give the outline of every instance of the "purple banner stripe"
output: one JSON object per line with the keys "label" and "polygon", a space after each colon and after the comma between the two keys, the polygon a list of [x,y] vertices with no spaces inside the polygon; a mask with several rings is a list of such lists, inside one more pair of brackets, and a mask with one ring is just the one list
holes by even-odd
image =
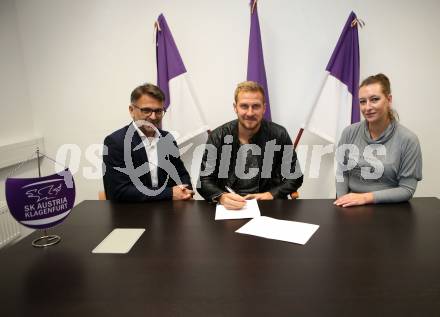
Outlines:
{"label": "purple banner stripe", "polygon": [[165,101],[164,106],[166,110],[170,104],[169,81],[174,78],[186,72],[186,69],[174,40],[172,34],[164,16],[160,14],[157,20],[160,30],[157,30],[156,37],[156,50],[157,72],[157,84],[159,88],[161,88],[165,95]]}
{"label": "purple banner stripe", "polygon": [[[249,42],[248,58],[247,79],[249,81],[254,81],[260,84],[263,88],[265,92],[266,107],[266,111],[264,117],[267,120],[271,121],[271,114],[269,94],[267,83],[264,61],[263,51],[262,44],[259,21],[257,9],[257,4],[255,4],[253,12],[251,11],[251,22]],[[250,5],[252,10],[253,2],[251,0]]]}
{"label": "purple banner stripe", "polygon": [[342,82],[347,85],[349,92],[353,95],[352,104],[352,108],[351,123],[360,122],[360,114],[358,94],[359,84],[360,62],[358,31],[358,26],[351,27],[351,23],[357,18],[355,13],[351,12],[345,24],[341,34],[332,55],[326,68],[331,74]]}

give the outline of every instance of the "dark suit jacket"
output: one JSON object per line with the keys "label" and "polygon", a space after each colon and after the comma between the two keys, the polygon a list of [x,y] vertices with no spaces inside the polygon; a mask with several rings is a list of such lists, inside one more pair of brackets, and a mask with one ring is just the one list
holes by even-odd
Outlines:
{"label": "dark suit jacket", "polygon": [[[145,148],[139,135],[132,123],[108,135],[104,141],[104,151],[103,160],[104,175],[103,180],[107,199],[121,201],[140,202],[154,200],[172,199],[172,187],[179,184],[187,184],[191,188],[191,183],[190,176],[180,158],[178,147],[174,139],[170,133],[159,129],[161,136],[157,144],[158,160],[158,187],[154,188],[152,186],[150,172],[145,169],[148,159]],[[124,153],[124,140],[127,139],[127,147],[125,155]],[[138,174],[134,170],[140,167]]]}

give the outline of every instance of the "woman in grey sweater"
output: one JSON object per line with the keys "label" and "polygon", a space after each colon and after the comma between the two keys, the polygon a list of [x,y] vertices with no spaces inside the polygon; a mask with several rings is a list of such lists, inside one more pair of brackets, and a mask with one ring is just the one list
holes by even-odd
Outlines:
{"label": "woman in grey sweater", "polygon": [[422,157],[418,138],[414,133],[397,122],[395,114],[392,108],[392,99],[389,79],[384,74],[379,74],[366,78],[360,85],[359,94],[360,110],[366,120],[350,125],[343,131],[336,154],[337,165],[336,178],[336,189],[337,199],[333,204],[344,207],[376,203],[390,203],[406,201],[412,197],[416,189],[417,184],[422,178]]}

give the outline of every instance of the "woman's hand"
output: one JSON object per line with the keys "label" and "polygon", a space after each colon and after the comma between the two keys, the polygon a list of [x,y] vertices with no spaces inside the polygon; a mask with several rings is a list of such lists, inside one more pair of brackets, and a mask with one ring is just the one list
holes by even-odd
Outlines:
{"label": "woman's hand", "polygon": [[374,202],[374,198],[373,193],[349,193],[338,198],[334,203],[334,205],[345,207],[361,205],[370,204]]}

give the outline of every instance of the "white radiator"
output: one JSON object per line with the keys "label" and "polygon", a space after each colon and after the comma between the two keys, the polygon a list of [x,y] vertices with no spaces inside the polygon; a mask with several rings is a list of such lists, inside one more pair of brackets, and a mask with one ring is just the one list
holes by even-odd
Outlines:
{"label": "white radiator", "polygon": [[8,208],[5,202],[0,201],[0,249],[6,245],[20,236],[20,227],[16,220],[10,215]]}

